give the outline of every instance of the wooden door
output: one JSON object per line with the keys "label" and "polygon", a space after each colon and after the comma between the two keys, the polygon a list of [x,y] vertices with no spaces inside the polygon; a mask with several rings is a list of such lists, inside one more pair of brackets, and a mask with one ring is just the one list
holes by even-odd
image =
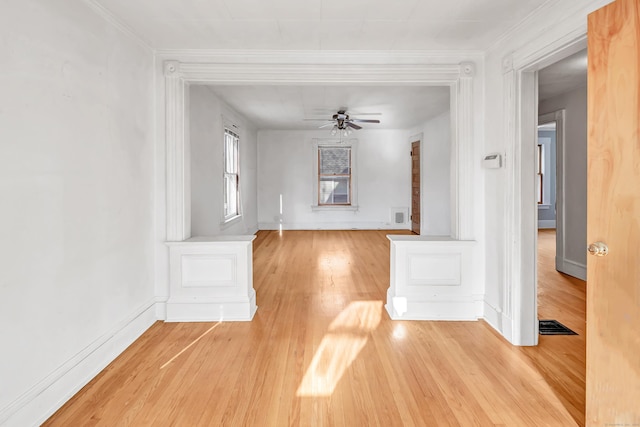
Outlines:
{"label": "wooden door", "polygon": [[640,0],[618,0],[591,14],[588,19],[588,223],[587,237],[588,243],[603,242],[608,246],[608,256],[588,256],[587,269],[587,363],[586,388],[586,426],[640,425]]}
{"label": "wooden door", "polygon": [[421,214],[420,209],[420,141],[411,142],[411,162],[412,166],[411,175],[411,188],[412,194],[411,207],[411,231],[419,235],[420,233]]}

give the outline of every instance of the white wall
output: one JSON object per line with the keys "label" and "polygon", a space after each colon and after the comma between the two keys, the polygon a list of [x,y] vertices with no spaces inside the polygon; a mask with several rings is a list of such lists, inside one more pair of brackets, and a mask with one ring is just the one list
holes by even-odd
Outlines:
{"label": "white wall", "polygon": [[450,137],[451,131],[451,123],[450,112],[448,111],[430,119],[422,125],[410,130],[410,141],[421,140],[421,196],[422,200],[421,209],[421,235],[438,236],[449,236],[451,232],[451,145]]}
{"label": "white wall", "polygon": [[[283,229],[366,229],[393,228],[389,210],[394,207],[408,208],[410,204],[410,145],[406,130],[365,130],[354,132],[349,138],[358,139],[357,170],[359,211],[353,212],[314,212],[311,208],[313,202],[313,187],[316,183],[312,171],[313,162],[318,160],[313,156],[312,139],[330,138],[329,131],[281,131],[263,130],[258,132],[258,220],[260,229],[277,229],[282,219]],[[283,201],[283,213],[280,217],[280,194]],[[407,222],[402,228],[410,228]]]}
{"label": "white wall", "polygon": [[564,180],[565,188],[563,193],[564,197],[564,217],[565,256],[568,260],[586,267],[587,223],[587,95],[587,86],[575,90],[541,102],[539,106],[540,115],[556,111],[565,108],[564,130]]}
{"label": "white wall", "polygon": [[[191,236],[213,236],[221,234],[250,234],[257,231],[257,145],[257,134],[252,124],[219,99],[210,87],[199,85],[192,85],[189,89],[189,127],[191,159]],[[223,119],[238,126],[240,159],[241,206],[242,218],[227,224],[223,224],[223,177],[222,173],[223,155],[223,139],[224,129]]]}
{"label": "white wall", "polygon": [[99,371],[154,321],[153,258],[152,238],[153,214],[153,163],[151,93],[153,80],[151,51],[104,20],[83,3],[60,0],[4,0],[0,17],[0,100],[0,197],[3,203],[0,212],[0,324],[2,343],[0,358],[0,425],[37,425]]}

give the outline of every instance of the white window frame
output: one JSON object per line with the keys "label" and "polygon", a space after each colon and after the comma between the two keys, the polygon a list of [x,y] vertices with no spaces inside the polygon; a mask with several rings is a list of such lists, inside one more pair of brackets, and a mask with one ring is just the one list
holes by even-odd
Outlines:
{"label": "white window frame", "polygon": [[[357,190],[358,186],[357,184],[358,168],[357,155],[358,139],[341,140],[333,137],[333,139],[312,139],[312,154],[311,158],[312,172],[312,203],[311,207],[312,211],[358,211],[358,206]],[[351,182],[350,205],[319,205],[319,149],[326,146],[331,147],[343,147],[351,149]]]}
{"label": "white window frame", "polygon": [[545,199],[548,199],[547,191],[545,191],[546,179],[545,169],[546,164],[545,159],[545,145],[542,143],[537,143],[536,158],[537,194],[538,201],[538,205],[541,206],[545,204]]}
{"label": "white window frame", "polygon": [[[239,128],[235,125],[227,122],[223,119],[224,127],[223,125],[222,162],[222,195],[223,199],[222,206],[222,210],[223,224],[227,224],[241,217],[242,216],[240,186],[240,177],[241,173],[240,168],[240,135]],[[225,184],[225,178],[228,176],[235,176],[236,182],[236,190],[235,194],[236,202],[236,212],[227,213],[227,207],[225,203],[227,199],[227,188]],[[236,173],[231,173],[227,172],[227,137],[228,133],[234,137],[235,160],[236,164],[235,166]]]}

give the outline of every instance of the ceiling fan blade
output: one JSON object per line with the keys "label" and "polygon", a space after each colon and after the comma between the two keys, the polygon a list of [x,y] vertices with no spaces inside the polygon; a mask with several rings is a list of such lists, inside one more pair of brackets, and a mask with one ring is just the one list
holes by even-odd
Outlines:
{"label": "ceiling fan blade", "polygon": [[316,118],[304,118],[303,121],[331,121],[331,119],[330,119],[322,118],[324,119]]}
{"label": "ceiling fan blade", "polygon": [[362,127],[353,123],[350,121],[348,122],[346,122],[346,126],[353,128],[357,130],[362,129]]}
{"label": "ceiling fan blade", "polygon": [[319,128],[324,128],[329,126],[333,126],[336,124],[332,122],[328,122],[328,123],[323,124],[318,127]]}
{"label": "ceiling fan blade", "polygon": [[371,123],[380,123],[380,120],[374,119],[350,119],[351,122]]}

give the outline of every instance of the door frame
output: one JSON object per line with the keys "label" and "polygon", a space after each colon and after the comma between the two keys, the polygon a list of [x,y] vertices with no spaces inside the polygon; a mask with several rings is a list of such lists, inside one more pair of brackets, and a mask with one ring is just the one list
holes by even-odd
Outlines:
{"label": "door frame", "polygon": [[510,116],[505,119],[506,158],[512,160],[506,164],[507,177],[505,217],[506,221],[505,240],[506,254],[504,275],[503,318],[503,335],[515,345],[531,346],[538,344],[537,293],[537,216],[535,176],[535,144],[537,137],[538,111],[538,70],[565,58],[586,48],[586,22],[585,27],[556,40],[533,52],[523,49],[503,58],[504,104],[504,113]]}
{"label": "door frame", "polygon": [[[422,131],[421,133],[414,135],[409,138],[409,146],[412,151],[412,145],[415,141],[419,143],[420,151],[419,163],[420,171],[420,179],[419,183],[420,189],[420,198],[419,202],[420,206],[420,222],[419,226],[421,235],[425,228],[423,221],[423,209],[424,207],[422,193],[423,195],[422,170],[424,169],[422,147],[423,135]],[[411,205],[412,207],[413,201],[413,195],[411,192]],[[411,176],[411,190],[412,192],[412,182],[413,176]],[[412,221],[411,219],[410,224],[412,230]],[[413,174],[413,166],[410,173]],[[411,207],[411,215],[413,215],[413,211]]]}

